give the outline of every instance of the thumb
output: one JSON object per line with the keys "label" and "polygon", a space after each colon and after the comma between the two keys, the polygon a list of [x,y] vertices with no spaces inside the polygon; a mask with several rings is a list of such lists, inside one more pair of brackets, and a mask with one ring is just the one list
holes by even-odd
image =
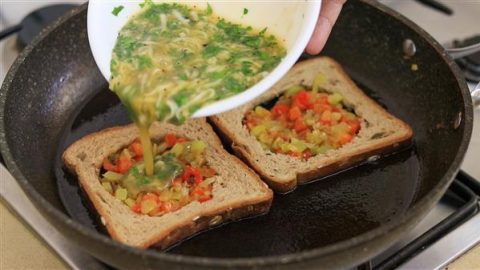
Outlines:
{"label": "thumb", "polygon": [[337,19],[339,15],[343,5],[347,0],[323,0],[318,20],[314,31],[310,40],[305,49],[307,53],[312,54],[318,54],[322,50],[326,43],[331,31],[333,26]]}

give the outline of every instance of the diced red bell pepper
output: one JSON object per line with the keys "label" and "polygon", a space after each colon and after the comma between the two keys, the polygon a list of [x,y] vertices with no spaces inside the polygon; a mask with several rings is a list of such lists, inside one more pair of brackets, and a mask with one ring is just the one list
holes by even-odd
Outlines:
{"label": "diced red bell pepper", "polygon": [[164,213],[163,209],[161,207],[161,202],[155,209],[151,210],[148,214],[151,216],[157,216]]}
{"label": "diced red bell pepper", "polygon": [[330,110],[331,108],[331,106],[327,104],[321,103],[316,103],[313,105],[313,109],[316,113],[321,114],[325,111]]}
{"label": "diced red bell pepper", "polygon": [[136,213],[140,213],[141,211],[141,205],[139,203],[135,203],[131,206],[131,210]]}
{"label": "diced red bell pepper", "polygon": [[187,166],[184,171],[182,175],[183,182],[184,181],[188,181],[192,176],[196,184],[198,184],[202,182],[203,178],[201,174],[200,170],[191,166]]}
{"label": "diced red bell pepper", "polygon": [[287,154],[294,157],[301,157],[302,155],[302,153],[295,151],[289,151]]}
{"label": "diced red bell pepper", "polygon": [[199,201],[201,203],[205,202],[211,199],[213,197],[210,195],[204,195],[200,197],[196,200]]}
{"label": "diced red bell pepper", "polygon": [[308,130],[308,125],[306,124],[302,118],[297,118],[294,123],[294,128],[297,133],[299,133],[306,130],[307,128]]}
{"label": "diced red bell pepper", "polygon": [[256,118],[252,113],[248,113],[250,114],[247,114],[245,119],[245,123],[249,129],[251,129],[255,127],[258,123],[258,118]]}
{"label": "diced red bell pepper", "polygon": [[117,170],[117,166],[113,165],[108,158],[105,158],[103,162],[103,168],[107,171],[118,172]]}
{"label": "diced red bell pepper", "polygon": [[192,192],[193,195],[197,195],[200,196],[204,195],[205,192],[204,192],[203,188],[199,187],[195,187],[193,191]]}
{"label": "diced red bell pepper", "polygon": [[167,145],[167,146],[171,147],[175,145],[177,141],[177,139],[175,135],[176,134],[169,133],[167,134],[166,134],[164,139]]}
{"label": "diced red bell pepper", "polygon": [[117,172],[123,174],[127,172],[131,168],[133,164],[132,160],[128,157],[124,155],[120,155],[117,162]]}
{"label": "diced red bell pepper", "polygon": [[361,127],[360,121],[358,119],[355,119],[351,120],[347,120],[347,123],[350,127],[350,133],[352,134],[356,134],[360,129],[360,125]]}
{"label": "diced red bell pepper", "polygon": [[165,201],[167,202],[163,202],[160,206],[160,209],[165,212],[170,212],[172,210],[172,206],[171,202]]}
{"label": "diced red bell pepper", "polygon": [[332,111],[335,112],[341,112],[341,111],[338,107],[334,106],[332,106]]}
{"label": "diced red bell pepper", "polygon": [[301,117],[302,115],[302,113],[299,107],[295,106],[293,106],[289,111],[289,119],[292,120],[292,121],[297,119]]}
{"label": "diced red bell pepper", "polygon": [[312,158],[312,153],[311,151],[307,149],[308,150],[305,150],[302,154],[303,159],[308,160],[311,156]]}
{"label": "diced red bell pepper", "polygon": [[129,146],[129,150],[135,155],[135,158],[139,157],[143,157],[143,149],[141,143],[137,141],[135,141]]}
{"label": "diced red bell pepper", "polygon": [[209,200],[212,198],[211,194],[211,190],[206,188],[198,187],[194,187],[196,188],[192,191],[192,195],[197,201],[202,202],[204,202]]}
{"label": "diced red bell pepper", "polygon": [[302,90],[293,98],[293,102],[294,106],[296,106],[302,109],[306,109],[312,106],[311,105],[310,99],[311,99],[310,95],[311,94],[306,91]]}
{"label": "diced red bell pepper", "polygon": [[350,134],[347,133],[343,134],[340,138],[340,143],[343,145],[350,142],[353,138],[354,137]]}
{"label": "diced red bell pepper", "polygon": [[181,186],[183,181],[184,180],[180,177],[176,177],[172,182],[172,186],[177,187]]}
{"label": "diced red bell pepper", "polygon": [[328,96],[327,95],[323,95],[319,97],[315,102],[317,104],[323,104],[331,106],[330,105],[330,104],[328,100]]}
{"label": "diced red bell pepper", "polygon": [[178,139],[177,137],[176,143],[181,143],[189,141],[185,138],[181,137],[180,137]]}
{"label": "diced red bell pepper", "polygon": [[144,201],[150,200],[156,202],[154,203],[158,203],[158,199],[159,199],[157,195],[153,193],[147,193],[143,195],[141,200]]}
{"label": "diced red bell pepper", "polygon": [[284,115],[288,115],[289,109],[289,105],[282,103],[277,103],[272,109],[272,114],[277,117],[280,116]]}

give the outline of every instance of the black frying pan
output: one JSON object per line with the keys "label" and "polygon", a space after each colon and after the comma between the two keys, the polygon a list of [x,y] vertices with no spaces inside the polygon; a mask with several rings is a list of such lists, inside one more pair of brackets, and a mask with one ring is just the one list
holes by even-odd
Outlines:
{"label": "black frying pan", "polygon": [[[88,46],[86,27],[86,5],[71,12],[40,35],[19,57],[8,74],[2,87],[0,99],[1,133],[0,144],[7,166],[31,199],[48,220],[70,239],[96,257],[118,268],[157,268],[170,269],[190,267],[209,269],[213,267],[318,268],[354,266],[383,251],[418,223],[443,194],[459,167],[469,141],[472,128],[472,111],[469,93],[457,67],[438,44],[422,30],[396,13],[371,0],[357,1],[347,1],[326,48],[323,53],[337,59],[365,91],[391,112],[411,125],[414,131],[414,145],[403,151],[297,188],[296,192],[275,196],[271,211],[267,215],[230,224],[200,234],[164,252],[134,249],[112,241],[101,228],[77,184],[77,180],[64,172],[60,159],[61,153],[71,142],[89,133],[108,127],[129,122],[124,109],[113,94],[107,90],[107,83],[97,69]],[[413,57],[406,59],[401,45],[407,37],[416,44],[417,52]],[[411,71],[411,64],[418,64],[419,70]]]}

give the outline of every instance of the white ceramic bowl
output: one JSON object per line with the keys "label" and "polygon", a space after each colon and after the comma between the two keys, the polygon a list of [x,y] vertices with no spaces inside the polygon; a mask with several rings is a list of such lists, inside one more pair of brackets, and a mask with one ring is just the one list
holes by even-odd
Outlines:
{"label": "white ceramic bowl", "polygon": [[[192,117],[202,117],[217,114],[247,103],[267,90],[284,75],[294,65],[306,46],[314,29],[321,6],[321,0],[305,0],[299,1],[287,0],[267,1],[263,0],[243,1],[214,0],[208,2],[213,9],[214,13],[230,21],[260,29],[267,27],[269,32],[274,34],[283,41],[288,53],[274,70],[252,87],[236,95],[210,104],[197,111]],[[100,70],[106,79],[110,79],[110,63],[113,49],[119,32],[126,23],[130,16],[140,10],[139,3],[144,1],[96,0],[90,0],[88,8],[88,34],[90,46],[95,60]],[[201,8],[207,8],[207,1],[174,1],[189,5],[195,4]],[[121,4],[125,8],[116,16],[112,15],[112,10]],[[244,8],[248,9],[248,13],[243,15]],[[170,1],[153,1],[157,2],[172,2]]]}

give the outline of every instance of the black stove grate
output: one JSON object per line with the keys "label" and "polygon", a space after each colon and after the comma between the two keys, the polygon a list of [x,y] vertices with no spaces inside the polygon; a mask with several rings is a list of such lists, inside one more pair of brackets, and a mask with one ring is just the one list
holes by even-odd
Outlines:
{"label": "black stove grate", "polygon": [[475,179],[463,171],[460,171],[444,196],[448,196],[455,197],[456,200],[461,199],[464,203],[461,207],[423,234],[384,260],[374,265],[371,260],[357,267],[358,270],[369,270],[373,269],[378,270],[394,269],[410,259],[420,252],[428,247],[479,212],[480,208],[479,204],[480,200],[480,182]]}
{"label": "black stove grate", "polygon": [[[464,75],[467,80],[474,83],[480,81],[480,52],[477,52],[462,58],[457,59],[456,62],[460,68],[464,71]],[[454,47],[459,48],[468,46],[480,43],[480,35],[476,35],[468,38],[464,40],[460,41],[457,40],[453,42]]]}

